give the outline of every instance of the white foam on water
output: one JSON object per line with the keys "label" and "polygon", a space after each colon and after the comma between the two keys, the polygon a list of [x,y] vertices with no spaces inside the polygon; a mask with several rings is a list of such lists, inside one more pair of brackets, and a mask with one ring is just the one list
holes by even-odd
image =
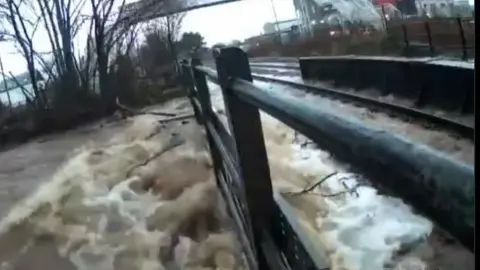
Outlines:
{"label": "white foam on water", "polygon": [[[346,193],[336,196],[324,196],[320,195],[340,193],[357,186],[361,183],[359,177],[353,177],[348,168],[335,162],[328,153],[317,148],[307,139],[279,121],[261,111],[262,124],[274,188],[284,192],[300,191],[334,172],[339,172],[327,180],[309,194],[293,197],[286,197],[298,211],[301,221],[313,242],[326,251],[333,269],[370,270],[397,269],[409,270],[426,269],[426,263],[414,257],[394,262],[394,255],[401,247],[424,240],[432,231],[433,226],[430,221],[414,213],[411,208],[398,199],[378,194],[376,189],[366,185],[355,188],[356,192]],[[214,110],[226,125],[223,99],[219,86],[209,82],[209,86]]]}
{"label": "white foam on water", "polygon": [[[182,127],[162,127],[158,122],[158,117],[145,115],[133,118],[132,126],[112,139],[109,144],[100,147],[90,144],[75,151],[74,155],[62,165],[49,182],[39,187],[37,192],[15,206],[0,223],[0,241],[14,235],[17,228],[25,228],[20,232],[26,237],[21,244],[0,242],[0,249],[11,247],[7,254],[0,254],[3,263],[0,270],[19,262],[42,235],[50,236],[58,254],[72,265],[72,269],[85,270],[89,269],[109,270],[138,269],[147,270],[174,269],[165,267],[172,264],[183,269],[216,269],[214,265],[222,263],[221,259],[233,257],[237,266],[224,269],[244,269],[239,262],[241,256],[233,256],[232,252],[238,252],[237,244],[229,228],[226,215],[221,215],[220,202],[210,175],[210,167],[205,165],[209,162],[205,151],[194,147],[190,137],[194,132],[183,132]],[[225,242],[209,240],[211,233],[232,240],[221,250],[214,245]],[[213,231],[199,225],[206,219],[220,226]],[[186,231],[185,226],[191,226],[198,236],[183,235]],[[180,192],[166,200],[164,190]],[[209,241],[209,253],[197,249]],[[166,153],[148,163],[146,161],[162,152]],[[167,256],[160,255],[165,249]],[[194,174],[189,178],[185,172]],[[187,140],[181,145],[181,139]],[[150,185],[147,191],[144,185]],[[203,258],[197,258],[202,252]],[[178,236],[178,242],[173,241]],[[173,255],[168,255],[170,249]]]}
{"label": "white foam on water", "polygon": [[[188,175],[200,177],[195,162],[205,162],[206,153],[192,146],[172,149],[147,166],[137,169],[133,168],[169,146],[172,140],[170,130],[157,125],[157,117],[147,116],[135,117],[131,127],[111,140],[109,144],[99,147],[91,144],[79,149],[58,171],[51,180],[39,188],[37,192],[16,206],[0,223],[0,236],[12,233],[18,224],[28,224],[26,232],[31,240],[42,235],[53,235],[58,253],[72,263],[76,269],[146,269],[166,269],[171,260],[181,269],[216,269],[205,265],[205,261],[213,261],[227,269],[236,269],[240,256],[228,226],[223,226],[219,233],[205,232],[201,242],[188,237],[180,236],[177,244],[172,244],[173,233],[184,220],[198,222],[203,214],[195,215],[215,205],[208,185],[194,184]],[[328,153],[314,147],[309,141],[269,115],[261,113],[263,128],[274,187],[282,192],[299,191],[335,171],[340,172],[327,180],[310,194],[294,197],[286,196],[287,200],[298,210],[299,218],[313,242],[326,249],[333,269],[371,270],[390,269],[422,269],[426,264],[414,258],[392,262],[394,253],[403,246],[420,241],[431,233],[432,223],[415,213],[400,200],[379,194],[373,187],[359,186],[354,193],[346,193],[336,196],[321,196],[342,192],[359,184],[359,179],[352,176],[347,167],[337,164]],[[152,191],[142,192],[141,183],[153,175],[158,177],[156,184],[173,192],[178,192],[178,185],[192,185],[174,199],[165,199],[165,194]],[[227,127],[222,96],[217,86],[209,83],[214,109]],[[167,262],[159,257],[165,248],[174,250]],[[29,241],[17,251],[28,249]],[[173,175],[183,181],[172,181]]]}

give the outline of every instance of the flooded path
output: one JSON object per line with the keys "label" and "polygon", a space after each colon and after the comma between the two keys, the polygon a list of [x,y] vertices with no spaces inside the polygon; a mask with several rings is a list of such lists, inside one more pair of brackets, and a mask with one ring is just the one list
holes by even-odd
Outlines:
{"label": "flooded path", "polygon": [[9,209],[15,204],[32,192],[36,190],[39,185],[50,180],[52,176],[58,168],[73,151],[87,143],[102,144],[106,143],[110,138],[123,130],[129,124],[126,122],[118,122],[104,125],[100,122],[95,124],[90,125],[67,132],[63,134],[53,135],[43,137],[0,153],[0,217],[4,217]]}
{"label": "flooded path", "polygon": [[[60,135],[46,137],[0,154],[1,191],[0,196],[3,218],[0,224],[0,270],[75,270],[97,269],[102,270],[178,270],[245,269],[244,259],[232,230],[223,202],[215,188],[202,130],[190,120],[159,126],[158,117],[145,115],[110,123],[99,123]],[[417,214],[400,200],[382,195],[367,184],[356,187],[359,179],[325,152],[275,119],[262,113],[262,121],[274,188],[282,192],[287,200],[296,208],[300,222],[316,244],[326,251],[333,270],[366,270],[473,269],[473,255],[441,235],[430,221]],[[162,106],[161,111],[183,113],[191,111],[188,101],[183,98]],[[221,91],[210,83],[214,110],[225,121]],[[291,196],[287,192],[297,192],[336,171],[337,175],[329,179],[310,194]],[[355,188],[354,192],[344,192],[346,188]],[[340,196],[323,196],[341,192]]]}
{"label": "flooded path", "polygon": [[[3,178],[1,184],[16,192],[15,196],[2,192],[4,216],[0,223],[0,270],[7,270],[76,270],[113,270],[236,269],[245,269],[242,253],[233,232],[222,200],[215,186],[209,155],[205,150],[202,129],[191,119],[160,124],[158,116],[142,115],[108,124],[96,125],[32,142],[1,154],[5,162],[11,162],[0,166],[1,172],[12,176]],[[187,100],[178,100],[160,108],[164,111],[180,113],[190,112]]]}

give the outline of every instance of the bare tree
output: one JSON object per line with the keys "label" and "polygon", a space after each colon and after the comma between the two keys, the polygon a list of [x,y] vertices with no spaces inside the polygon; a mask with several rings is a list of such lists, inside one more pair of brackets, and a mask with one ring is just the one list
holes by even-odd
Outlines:
{"label": "bare tree", "polygon": [[166,40],[176,68],[178,68],[178,57],[177,53],[176,42],[178,39],[181,27],[182,22],[185,15],[185,13],[176,13],[178,14],[169,15],[162,19],[163,21],[163,27],[166,33]]}
{"label": "bare tree", "polygon": [[141,29],[139,24],[136,24],[131,26],[126,29],[119,31],[118,36],[118,42],[114,44],[115,51],[115,55],[129,55],[131,54],[136,41],[139,35]]}
{"label": "bare tree", "polygon": [[[178,58],[176,45],[176,41],[178,41],[181,28],[183,20],[186,14],[187,13],[181,12],[172,14],[159,18],[159,24],[166,36],[165,37],[168,47],[173,59],[175,68],[178,68]],[[184,1],[167,0],[165,3],[166,10],[180,10]]]}
{"label": "bare tree", "polygon": [[[35,103],[38,108],[48,108],[50,104],[45,92],[39,88],[37,75],[39,68],[43,70],[47,76],[47,81],[55,83],[54,91],[55,91],[54,97],[70,95],[74,101],[78,87],[78,67],[75,63],[77,62],[74,52],[73,40],[77,34],[84,21],[80,12],[86,0],[4,0],[4,5],[0,4],[0,13],[4,14],[4,23],[8,24],[10,31],[5,31],[5,35],[18,47],[19,51],[26,61],[34,94]],[[42,29],[46,32],[50,45],[50,50],[42,53],[35,50],[34,39],[38,29]]]}
{"label": "bare tree", "polygon": [[0,4],[2,16],[4,18],[3,23],[8,23],[10,26],[13,33],[9,33],[5,32],[4,35],[9,39],[15,41],[19,51],[23,56],[27,63],[27,67],[35,98],[34,103],[35,107],[40,108],[44,107],[45,101],[40,94],[37,83],[35,61],[33,45],[33,37],[38,28],[39,17],[32,21],[27,19],[23,15],[27,10],[31,10],[30,6],[26,4],[26,2],[22,0],[6,0]]}
{"label": "bare tree", "polygon": [[[113,59],[114,47],[121,48],[123,43],[121,41],[125,36],[130,34],[135,36],[135,30],[132,30],[133,25],[129,19],[122,19],[121,15],[125,7],[125,0],[90,0],[92,11],[93,34],[96,56],[96,67],[98,74],[101,96],[108,112],[117,107],[115,102],[117,95],[116,91],[112,86],[111,77],[109,73]],[[119,6],[119,11],[114,14],[113,9],[115,5]],[[132,45],[126,47],[131,48]]]}

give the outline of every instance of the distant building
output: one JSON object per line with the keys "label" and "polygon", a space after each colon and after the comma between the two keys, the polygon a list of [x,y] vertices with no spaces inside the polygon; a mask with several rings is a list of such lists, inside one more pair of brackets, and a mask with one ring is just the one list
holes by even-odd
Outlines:
{"label": "distant building", "polygon": [[264,33],[266,34],[270,34],[274,33],[278,31],[279,32],[289,31],[291,30],[293,26],[298,26],[301,22],[297,19],[292,19],[290,20],[280,21],[272,23],[265,23],[264,28]]}
{"label": "distant building", "polygon": [[419,0],[372,0],[372,3],[376,6],[384,6],[393,5],[401,14],[406,15],[417,15],[418,13],[418,8],[415,2]]}
{"label": "distant building", "polygon": [[469,0],[454,0],[454,4],[460,6],[471,6],[469,2]]}
{"label": "distant building", "polygon": [[347,22],[356,22],[360,21],[365,22],[376,27],[382,27],[383,25],[381,18],[374,6],[371,0],[350,1],[344,0],[294,0],[294,4],[297,16],[300,22],[300,30],[304,33],[311,34],[319,25],[326,25],[345,26]]}
{"label": "distant building", "polygon": [[269,40],[270,36],[263,35],[260,35],[251,37],[245,39],[242,45],[248,48],[252,48],[257,46],[264,42]]}
{"label": "distant building", "polygon": [[300,29],[301,32],[305,34],[310,34],[312,29],[311,30],[311,25],[314,20],[315,3],[313,1],[309,0],[294,0],[294,5],[299,23]]}
{"label": "distant building", "polygon": [[311,33],[316,24],[337,21],[341,23],[348,21],[352,22],[359,21],[367,22],[377,27],[381,21],[378,11],[382,6],[386,6],[390,10],[394,9],[396,13],[400,13],[404,15],[417,15],[418,13],[416,2],[421,0],[362,0],[358,1],[336,0],[294,0],[294,4],[296,11],[297,17],[300,23],[300,31],[307,33]]}
{"label": "distant building", "polygon": [[418,10],[418,14],[430,17],[449,17],[454,16],[454,12],[455,0],[416,0],[416,6]]}
{"label": "distant building", "polygon": [[[0,79],[0,92],[8,91],[19,87],[31,85],[30,73],[29,72],[26,72],[19,74],[12,77],[11,76],[7,78],[5,82],[4,81]],[[36,78],[37,81],[43,83],[44,79],[44,77],[41,72],[37,70],[35,74]]]}

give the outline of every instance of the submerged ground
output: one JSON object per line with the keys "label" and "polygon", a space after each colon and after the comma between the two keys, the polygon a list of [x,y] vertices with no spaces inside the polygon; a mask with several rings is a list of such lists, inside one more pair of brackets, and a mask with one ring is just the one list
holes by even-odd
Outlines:
{"label": "submerged ground", "polygon": [[[146,269],[244,269],[244,261],[222,201],[216,190],[211,173],[211,166],[202,131],[192,120],[160,124],[158,116],[143,115],[124,120],[98,122],[64,134],[45,137],[0,154],[0,242],[0,269],[50,269],[54,270],[87,269]],[[473,254],[439,236],[431,222],[415,213],[399,199],[379,195],[375,189],[366,185],[357,188],[355,192],[330,197],[322,195],[337,193],[357,184],[355,177],[348,177],[348,170],[284,125],[267,115],[261,115],[274,185],[280,192],[296,192],[334,171],[340,172],[310,194],[285,197],[298,211],[299,219],[315,243],[325,251],[334,269],[370,270],[391,269],[473,269]],[[187,99],[179,99],[151,109],[183,114],[191,112]],[[212,101],[219,116],[223,118],[221,96],[212,86]]]}

